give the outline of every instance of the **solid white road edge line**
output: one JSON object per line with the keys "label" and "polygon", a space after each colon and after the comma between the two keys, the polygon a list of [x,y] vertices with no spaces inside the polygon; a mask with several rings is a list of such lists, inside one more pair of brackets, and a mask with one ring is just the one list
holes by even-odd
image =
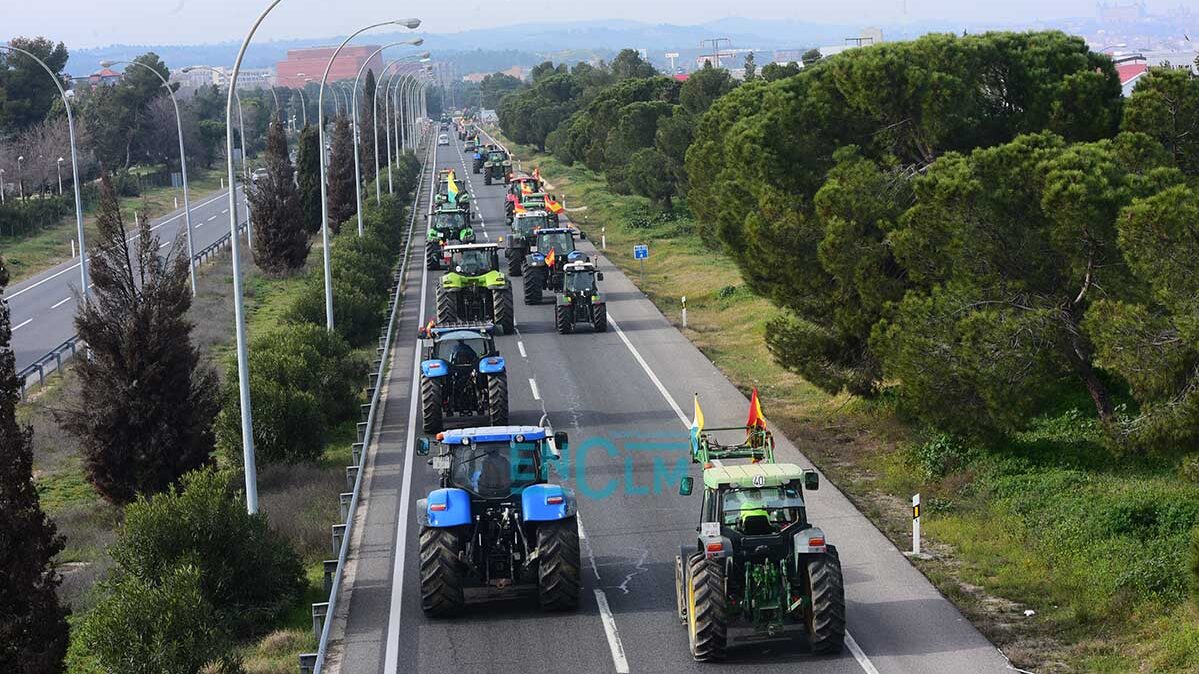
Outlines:
{"label": "solid white road edge line", "polygon": [[[651,368],[631,342],[612,315],[609,307],[608,319],[625,345],[671,407],[686,428],[690,428],[692,420],[687,418]],[[876,668],[847,630],[845,637],[845,644],[859,665],[866,674],[880,674]]]}
{"label": "solid white road edge line", "polygon": [[[410,393],[410,409],[405,447],[404,469],[398,514],[396,542],[396,553],[393,567],[387,638],[385,647],[384,670],[386,674],[398,674],[399,639],[409,512],[409,504],[411,500],[411,488],[419,393],[420,356],[419,339],[415,350],[412,382]],[[426,299],[428,272],[426,265],[422,264],[419,311],[417,318],[419,324],[426,312]],[[429,202],[431,205],[435,186],[437,150],[434,146],[430,172],[430,193]]]}

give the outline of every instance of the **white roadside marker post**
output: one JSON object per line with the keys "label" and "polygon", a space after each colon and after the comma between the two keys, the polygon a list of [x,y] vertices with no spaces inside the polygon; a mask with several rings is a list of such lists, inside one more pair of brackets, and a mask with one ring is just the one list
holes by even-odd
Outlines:
{"label": "white roadside marker post", "polygon": [[682,296],[681,300],[682,306],[681,317],[682,315],[682,326],[684,329],[687,328],[687,311],[686,296]]}
{"label": "white roadside marker post", "polygon": [[921,555],[920,522],[920,494],[917,494],[912,497],[913,531],[913,545],[912,552],[913,556],[917,556]]}
{"label": "white roadside marker post", "polygon": [[606,250],[606,227],[601,227],[601,246],[603,250]]}

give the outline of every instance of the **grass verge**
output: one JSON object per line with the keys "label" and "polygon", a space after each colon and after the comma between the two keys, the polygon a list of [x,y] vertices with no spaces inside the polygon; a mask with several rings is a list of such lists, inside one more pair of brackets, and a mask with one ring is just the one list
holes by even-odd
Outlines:
{"label": "grass verge", "polygon": [[[767,324],[780,310],[749,292],[733,262],[702,244],[687,216],[661,216],[644,197],[613,195],[602,175],[509,142],[529,171],[536,165],[566,203],[571,219],[598,244],[606,237],[605,255],[628,275],[670,320],[743,391],[758,386],[766,413],[900,549],[910,548],[910,494],[923,494],[925,547],[932,559],[916,562],[923,573],[1018,666],[1046,673],[1178,673],[1199,671],[1199,614],[1186,589],[1187,540],[1199,517],[1199,485],[1180,479],[1172,464],[1112,456],[1101,443],[1091,408],[1082,400],[1066,400],[1031,423],[1028,430],[988,448],[958,447],[952,440],[913,427],[896,413],[892,395],[871,401],[824,393],[776,364],[763,343]],[[632,257],[633,244],[648,244],[652,255],[643,269]],[[688,328],[680,328],[680,298],[687,296]]]}

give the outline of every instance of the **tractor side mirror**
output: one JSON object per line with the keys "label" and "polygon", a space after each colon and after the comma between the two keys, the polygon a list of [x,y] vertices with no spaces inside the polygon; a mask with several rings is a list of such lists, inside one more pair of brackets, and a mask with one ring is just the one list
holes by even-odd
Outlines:
{"label": "tractor side mirror", "polygon": [[604,280],[604,276],[603,272],[598,272],[596,277],[598,281],[602,281]]}
{"label": "tractor side mirror", "polygon": [[458,273],[462,273],[462,269],[461,265],[457,265],[455,268],[455,272]]}
{"label": "tractor side mirror", "polygon": [[418,438],[416,449],[417,456],[427,456],[430,452],[430,443],[427,437]]}
{"label": "tractor side mirror", "polygon": [[681,477],[679,488],[679,494],[683,496],[689,496],[692,494],[694,486],[694,478],[690,476]]}
{"label": "tractor side mirror", "polygon": [[579,235],[581,240],[587,240],[587,238],[586,233],[580,230]]}
{"label": "tractor side mirror", "polygon": [[498,243],[502,243],[504,242],[504,238],[501,234],[501,236],[499,236],[497,241]]}
{"label": "tractor side mirror", "polygon": [[813,470],[804,471],[804,489],[810,491],[814,491],[819,489],[819,474]]}
{"label": "tractor side mirror", "polygon": [[568,450],[569,443],[568,434],[565,432],[560,431],[555,433],[553,437],[554,441],[554,446],[558,453]]}

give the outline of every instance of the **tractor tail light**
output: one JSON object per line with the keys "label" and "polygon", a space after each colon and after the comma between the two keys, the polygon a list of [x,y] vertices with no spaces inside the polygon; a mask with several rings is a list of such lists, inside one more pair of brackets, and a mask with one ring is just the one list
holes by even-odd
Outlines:
{"label": "tractor tail light", "polygon": [[546,496],[546,505],[559,505],[564,503],[564,497],[560,495],[556,495],[552,496]]}
{"label": "tractor tail light", "polygon": [[431,511],[439,512],[447,510],[447,504],[431,504],[428,509]]}
{"label": "tractor tail light", "polygon": [[813,537],[808,539],[808,543],[810,547],[816,547],[825,546],[825,539],[822,537]]}
{"label": "tractor tail light", "polygon": [[723,549],[723,542],[711,542],[706,544],[706,552],[711,553],[721,552]]}

